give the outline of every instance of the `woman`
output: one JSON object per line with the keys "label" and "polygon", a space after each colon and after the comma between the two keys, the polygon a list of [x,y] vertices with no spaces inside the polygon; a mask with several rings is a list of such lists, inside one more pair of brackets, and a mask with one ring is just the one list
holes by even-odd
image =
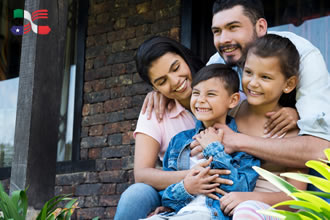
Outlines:
{"label": "woman", "polygon": [[[194,117],[190,112],[191,83],[193,75],[205,64],[188,49],[174,40],[164,37],[154,37],[144,42],[138,49],[136,56],[136,65],[141,78],[153,86],[154,90],[158,91],[167,98],[175,100],[175,106],[170,110],[166,110],[162,121],[158,122],[154,112],[149,121],[146,115],[140,114],[135,132],[134,131],[135,141],[134,175],[136,183],[129,187],[122,195],[118,205],[115,219],[121,220],[126,219],[132,220],[146,217],[152,210],[161,205],[159,196],[157,190],[161,190],[174,183],[181,181],[189,171],[180,171],[172,172],[164,171],[155,168],[159,156],[161,161],[171,138],[178,133],[195,127]],[[209,175],[214,177],[215,182],[222,184],[231,184],[231,180],[217,178],[216,175],[228,174],[227,170],[210,170]],[[200,165],[205,167],[209,164],[205,163]]]}

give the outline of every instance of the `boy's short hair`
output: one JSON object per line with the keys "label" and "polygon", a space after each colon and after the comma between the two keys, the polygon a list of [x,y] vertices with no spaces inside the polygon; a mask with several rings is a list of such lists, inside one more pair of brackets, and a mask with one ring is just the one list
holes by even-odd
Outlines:
{"label": "boy's short hair", "polygon": [[239,92],[239,80],[238,73],[234,70],[228,65],[224,64],[213,64],[206,66],[199,70],[193,78],[192,83],[192,88],[201,82],[213,78],[219,78],[223,83],[224,81],[224,87],[227,91],[229,95],[233,94],[234,93]]}

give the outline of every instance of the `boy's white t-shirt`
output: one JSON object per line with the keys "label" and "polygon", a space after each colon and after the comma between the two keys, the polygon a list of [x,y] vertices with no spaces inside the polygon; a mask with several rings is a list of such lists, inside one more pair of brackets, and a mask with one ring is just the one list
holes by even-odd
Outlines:
{"label": "boy's white t-shirt", "polygon": [[[179,210],[179,211],[177,214],[185,213],[183,212],[189,211],[187,212],[194,211],[205,212],[211,215],[210,211],[206,205],[206,196],[204,195],[198,195],[195,199],[191,201],[188,205]],[[190,157],[190,169],[196,165],[202,162],[206,161],[206,158],[198,159],[197,156],[193,156],[195,157]]]}

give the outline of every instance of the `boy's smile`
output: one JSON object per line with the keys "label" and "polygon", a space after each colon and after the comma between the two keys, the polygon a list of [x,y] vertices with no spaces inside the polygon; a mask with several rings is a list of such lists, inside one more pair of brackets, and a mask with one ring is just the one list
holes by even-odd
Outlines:
{"label": "boy's smile", "polygon": [[197,119],[202,121],[205,127],[209,127],[216,123],[220,123],[224,124],[225,122],[228,110],[230,108],[231,98],[224,86],[224,82],[218,78],[214,77],[199,83],[193,88],[191,100],[190,105],[191,103],[191,109],[193,113]]}

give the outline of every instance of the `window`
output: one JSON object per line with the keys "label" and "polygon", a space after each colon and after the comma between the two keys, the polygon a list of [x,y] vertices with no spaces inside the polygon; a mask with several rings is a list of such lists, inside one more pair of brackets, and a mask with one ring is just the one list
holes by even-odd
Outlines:
{"label": "window", "polygon": [[14,151],[14,140],[16,116],[17,99],[18,91],[19,76],[20,50],[22,41],[21,36],[16,36],[11,33],[10,30],[12,26],[21,26],[23,23],[23,19],[13,18],[13,11],[17,8],[24,8],[24,0],[16,1],[2,0],[0,3],[0,95],[1,99],[0,104],[0,167],[7,167],[11,166],[12,159]]}
{"label": "window", "polygon": [[[58,129],[59,133],[57,145],[58,146],[57,161],[62,162],[57,164],[58,172],[68,172],[71,170],[83,169],[93,167],[90,163],[77,164],[73,169],[71,161],[79,161],[81,120],[81,113],[83,98],[83,79],[85,48],[85,42],[88,17],[88,1],[68,0],[68,15],[67,34],[65,52],[64,76],[62,84],[62,90],[60,116],[60,123]],[[0,95],[1,99],[0,104],[0,179],[5,179],[10,177],[10,168],[14,151],[14,141],[17,99],[19,80],[19,69],[22,40],[22,36],[16,36],[11,33],[10,29],[13,25],[20,26],[26,23],[23,18],[19,19],[13,19],[13,9],[24,9],[24,0],[18,0],[14,1],[6,0],[0,1]]]}
{"label": "window", "polygon": [[264,1],[265,7],[265,12],[270,30],[281,31],[288,31],[293,32],[307,39],[320,50],[326,62],[328,70],[330,66],[330,37],[329,33],[330,13],[330,2],[327,0],[290,0],[286,1],[274,0],[269,1]]}
{"label": "window", "polygon": [[76,74],[76,64],[77,46],[76,48],[77,40],[78,11],[79,2],[75,0],[70,0],[68,4],[68,17],[66,38],[65,59],[64,75],[63,79],[62,92],[60,114],[59,137],[58,144],[57,157],[57,161],[70,161],[72,157],[72,150],[73,128],[73,118],[75,94]]}

